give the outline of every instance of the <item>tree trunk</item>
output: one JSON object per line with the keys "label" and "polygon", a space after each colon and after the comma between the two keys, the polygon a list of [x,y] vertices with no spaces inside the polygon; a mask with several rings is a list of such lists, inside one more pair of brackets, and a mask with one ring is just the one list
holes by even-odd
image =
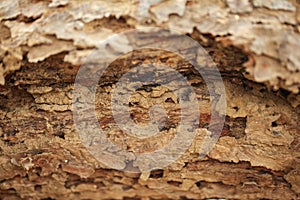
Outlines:
{"label": "tree trunk", "polygon": [[[300,5],[298,1],[286,0],[226,0],[198,1],[178,0],[132,1],[10,0],[1,0],[0,5],[0,186],[0,199],[200,199],[215,198],[238,199],[300,199],[300,131],[299,127],[300,105]],[[106,142],[115,144],[106,147],[99,135],[92,133],[102,130]],[[151,122],[159,133],[149,136]],[[144,125],[146,131],[134,130],[135,125]],[[189,106],[193,99],[199,101],[199,107]],[[179,80],[181,76],[189,84],[182,86]],[[158,157],[141,157],[156,152]],[[158,151],[169,144],[171,148]],[[187,132],[180,127],[190,126]],[[130,111],[123,113],[123,105]],[[223,81],[217,80],[219,72]],[[93,127],[94,117],[98,123]],[[119,89],[126,86],[126,92]],[[185,35],[193,39],[189,41]],[[181,126],[182,119],[186,123]]]}

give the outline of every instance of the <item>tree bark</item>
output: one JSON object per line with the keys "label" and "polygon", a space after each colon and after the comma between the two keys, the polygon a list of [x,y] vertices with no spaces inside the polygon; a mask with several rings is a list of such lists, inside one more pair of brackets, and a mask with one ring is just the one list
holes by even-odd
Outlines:
{"label": "tree bark", "polygon": [[[298,1],[251,0],[173,1],[82,1],[60,0],[45,1],[31,0],[5,0],[0,2],[0,184],[0,199],[200,199],[215,198],[238,199],[300,199],[300,131],[299,127],[300,105],[300,25],[300,6]],[[130,116],[136,124],[145,124],[151,121],[151,107],[159,103],[165,108],[167,117],[159,128],[160,133],[147,139],[132,136],[121,130],[112,113],[112,94],[122,76],[141,65],[167,66],[183,75],[193,89],[199,102],[200,121],[195,122],[195,136],[189,148],[184,151],[181,156],[169,165],[147,171],[129,173],[130,169],[141,170],[132,159],[117,160],[110,157],[103,157],[107,163],[100,162],[97,156],[88,148],[74,122],[74,82],[78,81],[78,72],[86,65],[86,58],[97,58],[107,51],[120,57],[110,63],[100,58],[100,64],[110,64],[103,72],[96,68],[87,68],[90,76],[102,74],[95,86],[95,110],[97,121],[109,140],[129,152],[140,154],[162,148],[172,140],[182,118],[180,104],[173,92],[162,84],[141,84],[129,99]],[[207,155],[200,157],[203,139],[208,133],[214,138],[214,132],[208,127],[215,122],[210,120],[215,99],[211,99],[207,83],[196,68],[184,58],[173,52],[154,49],[135,50],[126,54],[121,50],[150,44],[164,46],[166,42],[156,35],[139,39],[133,38],[130,31],[143,27],[157,27],[190,37],[205,49],[220,72],[226,91],[226,108],[225,123],[216,143]],[[199,56],[193,46],[179,50],[193,60],[199,60]],[[94,87],[89,77],[79,80],[81,86],[88,90]],[[166,77],[167,83],[178,84],[172,73],[156,72]],[[112,42],[110,36],[124,33],[122,41]],[[162,116],[159,111],[153,120],[160,122]],[[186,47],[183,41],[173,46]],[[108,166],[110,162],[120,170]],[[208,77],[213,83],[215,77]],[[130,80],[136,79],[133,73]],[[90,57],[93,52],[99,53]],[[219,88],[215,85],[216,94]]]}

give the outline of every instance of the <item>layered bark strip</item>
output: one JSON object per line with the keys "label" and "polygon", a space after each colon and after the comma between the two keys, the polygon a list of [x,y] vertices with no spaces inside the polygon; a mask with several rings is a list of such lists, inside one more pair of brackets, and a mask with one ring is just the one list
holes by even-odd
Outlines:
{"label": "layered bark strip", "polygon": [[[0,199],[207,199],[214,198],[237,199],[300,199],[300,130],[299,126],[300,106],[300,3],[295,0],[221,0],[203,1],[173,0],[130,1],[12,0],[1,0],[0,5],[0,177]],[[95,118],[106,135],[107,140],[136,155],[154,151],[163,147],[176,137],[176,132],[182,119],[180,103],[173,91],[161,84],[145,84],[133,91],[128,103],[130,117],[135,124],[146,124],[153,120],[159,122],[159,133],[148,138],[141,138],[128,134],[119,127],[112,110],[113,94],[119,80],[127,73],[142,65],[167,66],[180,73],[192,88],[199,103],[200,119],[194,123],[195,135],[190,146],[170,165],[148,171],[139,172],[133,158],[124,157],[118,160],[109,156],[103,158],[118,168],[114,169],[96,159],[84,144],[74,121],[72,106],[76,76],[88,56],[97,49],[106,49],[118,55],[120,48],[137,46],[137,41],[129,36],[118,42],[111,42],[110,36],[139,28],[158,27],[190,37],[205,49],[220,71],[226,91],[226,112],[225,123],[217,143],[207,155],[200,156],[204,137],[211,134],[209,126],[219,121],[211,121],[213,99],[209,93],[207,83],[193,65],[177,54],[163,49],[147,49],[135,50],[118,57],[104,70],[95,87]],[[177,84],[172,73],[162,73],[171,84]],[[183,49],[189,59],[197,59],[192,49]],[[158,109],[151,113],[151,107],[160,105],[164,113]],[[82,80],[81,84],[89,89],[91,82]],[[162,42],[158,40],[151,40],[157,43]]]}

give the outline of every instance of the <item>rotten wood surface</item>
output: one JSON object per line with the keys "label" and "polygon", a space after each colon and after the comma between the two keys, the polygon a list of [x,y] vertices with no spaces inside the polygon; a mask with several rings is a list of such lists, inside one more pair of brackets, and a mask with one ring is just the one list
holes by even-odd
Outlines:
{"label": "rotten wood surface", "polygon": [[[88,2],[95,7],[87,6],[87,2],[53,0],[49,1],[1,1],[0,6],[0,59],[0,100],[0,199],[196,199],[215,198],[238,199],[298,199],[300,192],[300,141],[299,118],[300,112],[299,79],[299,25],[299,6],[296,1],[238,1],[229,0],[201,1],[164,1],[134,2],[129,3],[100,1]],[[180,108],[171,91],[159,85],[147,85],[135,92],[130,101],[131,116],[136,123],[149,122],[149,108],[156,103],[162,104],[168,112],[168,119],[162,128],[160,134],[148,140],[135,138],[127,135],[118,128],[111,113],[111,93],[120,77],[130,69],[144,63],[164,64],[181,73],[190,83],[201,102],[199,109],[200,117],[194,141],[184,155],[169,166],[146,173],[130,173],[111,169],[95,159],[83,144],[74,124],[72,112],[72,96],[75,78],[84,58],[95,46],[95,41],[106,39],[109,35],[142,26],[150,25],[179,30],[182,33],[187,34],[202,45],[216,64],[222,76],[226,90],[226,120],[218,142],[210,153],[203,158],[199,158],[201,144],[210,122],[210,109],[211,103],[205,82],[189,63],[173,53],[164,51],[135,51],[114,61],[105,72],[98,84],[95,105],[99,124],[111,141],[133,152],[139,153],[150,152],[165,145],[173,136],[180,119]]]}

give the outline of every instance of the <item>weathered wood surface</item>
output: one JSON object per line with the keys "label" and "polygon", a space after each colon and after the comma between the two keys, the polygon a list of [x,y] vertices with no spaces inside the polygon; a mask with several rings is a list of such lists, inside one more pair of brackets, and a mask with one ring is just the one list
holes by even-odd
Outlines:
{"label": "weathered wood surface", "polygon": [[[299,30],[300,8],[296,1],[222,0],[206,1],[144,1],[120,2],[94,1],[84,2],[63,0],[43,1],[0,1],[0,83],[0,180],[0,199],[120,199],[124,198],[149,199],[185,199],[216,198],[239,199],[277,198],[298,199],[300,192],[299,130],[300,98],[299,92],[300,84],[299,66],[300,38]],[[162,129],[162,133],[148,141],[130,137],[120,131],[113,120],[110,108],[110,95],[118,79],[129,69],[143,63],[155,63],[169,66],[183,74],[191,84],[201,100],[199,127],[194,141],[184,155],[166,168],[154,170],[149,174],[130,173],[109,169],[92,157],[83,144],[74,126],[72,111],[72,94],[75,77],[84,57],[91,52],[99,40],[103,40],[112,34],[142,26],[157,26],[187,34],[200,43],[214,60],[223,78],[227,97],[226,121],[217,145],[205,158],[198,157],[202,139],[210,121],[210,102],[205,83],[191,65],[170,52],[148,51],[136,51],[113,62],[99,83],[96,98],[97,115],[100,125],[106,132],[112,141],[134,152],[152,151],[163,146],[170,140],[179,120],[179,107],[169,90],[157,85],[149,86],[138,91],[132,99],[131,106],[132,117],[139,123],[149,121],[148,109],[152,104],[159,103],[169,110],[169,119]]]}

